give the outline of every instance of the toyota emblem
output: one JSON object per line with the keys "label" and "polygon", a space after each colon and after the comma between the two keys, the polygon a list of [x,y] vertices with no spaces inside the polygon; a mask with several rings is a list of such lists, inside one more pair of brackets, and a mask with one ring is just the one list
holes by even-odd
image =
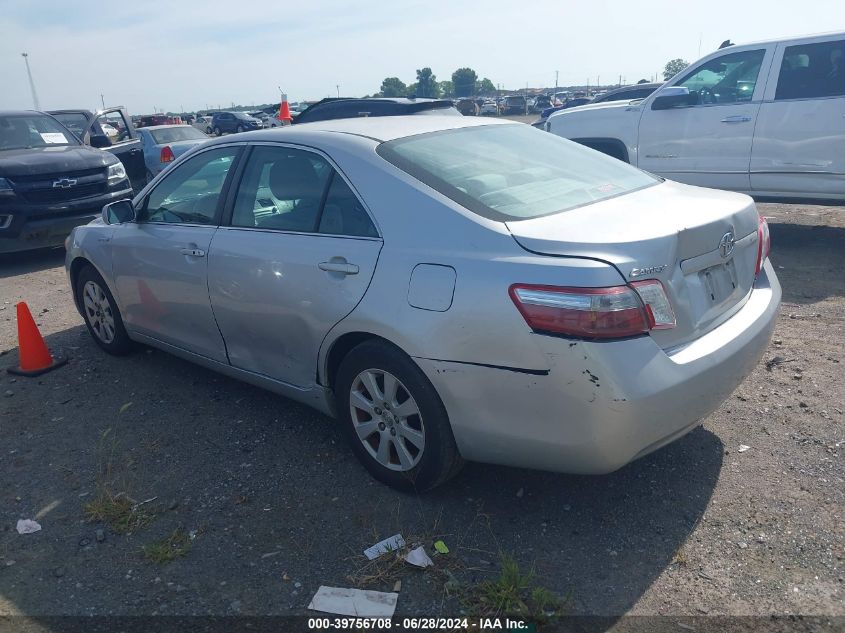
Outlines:
{"label": "toyota emblem", "polygon": [[729,231],[723,235],[719,243],[718,249],[720,254],[722,258],[726,258],[730,256],[734,250],[735,240],[733,232]]}

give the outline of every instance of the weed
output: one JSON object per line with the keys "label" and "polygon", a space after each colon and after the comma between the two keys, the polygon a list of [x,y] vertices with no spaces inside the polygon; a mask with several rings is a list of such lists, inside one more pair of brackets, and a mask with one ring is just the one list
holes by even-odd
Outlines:
{"label": "weed", "polygon": [[91,522],[100,521],[105,522],[115,533],[124,534],[134,532],[150,524],[155,517],[155,512],[143,509],[125,494],[120,493],[115,496],[106,486],[100,486],[96,497],[84,505],[85,518]]}
{"label": "weed", "polygon": [[156,564],[163,564],[168,563],[180,557],[187,555],[191,548],[191,540],[189,534],[179,527],[168,536],[149,545],[143,546],[142,549],[145,559]]}
{"label": "weed", "polygon": [[498,578],[494,580],[486,580],[473,585],[462,584],[456,588],[460,601],[469,612],[480,617],[490,617],[509,616],[541,621],[561,615],[564,610],[563,602],[548,589],[536,585],[534,570],[523,572],[514,558],[504,553],[501,556],[501,570]]}

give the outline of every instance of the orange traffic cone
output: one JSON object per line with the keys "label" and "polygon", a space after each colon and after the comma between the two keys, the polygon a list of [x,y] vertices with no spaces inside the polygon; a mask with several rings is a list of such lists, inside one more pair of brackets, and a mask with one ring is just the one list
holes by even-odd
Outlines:
{"label": "orange traffic cone", "polygon": [[19,367],[6,369],[10,373],[25,376],[37,376],[66,363],[68,358],[60,357],[52,357],[37,327],[26,303],[21,302],[16,305],[19,346]]}
{"label": "orange traffic cone", "polygon": [[287,122],[289,125],[292,121],[292,116],[290,110],[289,104],[286,95],[281,103],[278,118],[282,121]]}

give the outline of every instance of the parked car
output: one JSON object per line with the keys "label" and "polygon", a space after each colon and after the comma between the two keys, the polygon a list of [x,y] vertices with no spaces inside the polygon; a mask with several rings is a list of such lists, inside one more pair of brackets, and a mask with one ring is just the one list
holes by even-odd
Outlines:
{"label": "parked car", "polygon": [[488,100],[483,103],[480,109],[480,115],[499,115],[499,110],[498,106],[496,102],[492,100]]}
{"label": "parked car", "polygon": [[216,136],[220,136],[225,133],[236,133],[253,130],[261,129],[263,126],[261,121],[250,116],[243,112],[235,111],[237,112],[214,112],[212,120],[212,133]]}
{"label": "parked car", "polygon": [[845,32],[729,46],[712,53],[690,66],[636,105],[620,101],[552,115],[547,122],[548,130],[619,158],[646,170],[677,181],[780,198],[845,199],[845,74]]}
{"label": "parked car", "polygon": [[137,117],[136,126],[137,128],[162,125],[173,124],[175,120],[171,117],[162,113],[162,114],[145,115]]}
{"label": "parked car", "polygon": [[270,127],[269,123],[270,115],[263,111],[250,112],[249,115],[257,119],[262,122],[262,127],[267,128],[265,127]]}
{"label": "parked car", "polygon": [[576,473],[607,473],[688,433],[738,386],[767,348],[782,291],[768,258],[768,228],[748,196],[693,187],[664,180],[522,123],[460,116],[350,118],[214,140],[182,156],[135,198],[105,206],[102,221],[74,230],[66,263],[76,303],[95,342],[108,353],[124,353],[138,340],[336,415],[357,456],[375,477],[398,488],[424,490],[446,481],[467,460]]}
{"label": "parked car", "polygon": [[134,192],[138,192],[146,183],[146,170],[141,143],[131,119],[124,107],[114,107],[95,112],[83,109],[72,109],[52,110],[48,112],[75,135],[83,144],[99,149],[104,150],[116,156],[124,166]]}
{"label": "parked car", "polygon": [[650,95],[662,85],[662,83],[646,83],[620,87],[616,89],[605,92],[600,95],[596,95],[589,103],[600,103],[612,101],[631,101],[637,99],[642,99]]}
{"label": "parked car", "polygon": [[548,108],[553,107],[552,99],[547,95],[538,95],[535,99],[531,107],[531,112],[535,113],[539,113]]}
{"label": "parked car", "polygon": [[82,144],[75,134],[50,115],[34,111],[1,111],[0,116],[0,254],[61,245],[73,227],[98,217],[102,205],[131,195],[131,188],[124,166],[114,155]]}
{"label": "parked car", "polygon": [[327,98],[311,105],[294,117],[293,123],[297,124],[344,118],[361,117],[372,117],[410,115],[460,115],[450,100],[398,98]]}
{"label": "parked car", "polygon": [[142,143],[147,173],[147,181],[151,180],[185,152],[209,140],[209,136],[189,125],[167,125],[142,128],[138,130]]}
{"label": "parked car", "polygon": [[456,104],[456,108],[463,116],[476,116],[479,112],[479,108],[474,99],[468,98],[463,99],[459,99]]}
{"label": "parked car", "polygon": [[520,95],[512,95],[505,98],[503,110],[503,114],[527,114],[527,103],[525,97]]}
{"label": "parked car", "polygon": [[213,128],[212,124],[213,116],[211,115],[199,115],[191,126],[206,134],[210,136],[213,132]]}
{"label": "parked car", "polygon": [[568,99],[565,103],[547,108],[542,111],[539,118],[530,125],[539,129],[545,129],[547,120],[553,113],[573,108],[585,106],[591,103],[590,99],[585,97],[577,97]]}

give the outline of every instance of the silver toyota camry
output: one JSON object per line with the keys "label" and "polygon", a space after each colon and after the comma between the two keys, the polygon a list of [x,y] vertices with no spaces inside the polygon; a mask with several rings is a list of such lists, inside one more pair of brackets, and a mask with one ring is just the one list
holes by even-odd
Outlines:
{"label": "silver toyota camry", "polygon": [[607,473],[686,434],[718,406],[757,364],[770,338],[782,290],[769,261],[769,229],[748,196],[668,182],[579,145],[521,124],[472,118],[415,116],[338,120],[222,137],[190,151],[134,198],[106,206],[100,219],[74,230],[67,243],[67,269],[77,306],[95,342],[108,353],[125,354],[135,342],[150,345],[312,406],[338,419],[359,459],[376,478],[398,488],[424,490],[446,481],[467,460],[576,473]]}

